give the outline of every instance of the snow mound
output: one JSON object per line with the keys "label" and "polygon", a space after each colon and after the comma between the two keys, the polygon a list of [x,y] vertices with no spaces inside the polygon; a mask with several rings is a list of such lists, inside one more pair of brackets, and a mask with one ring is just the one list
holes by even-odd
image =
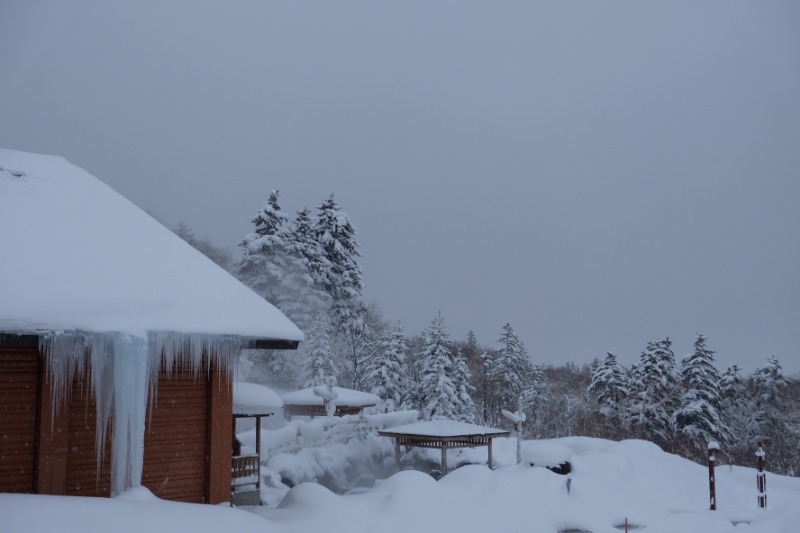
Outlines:
{"label": "snow mound", "polygon": [[573,454],[572,450],[567,446],[558,442],[546,441],[530,441],[523,444],[522,460],[535,466],[550,467],[558,467],[563,464],[569,463]]}

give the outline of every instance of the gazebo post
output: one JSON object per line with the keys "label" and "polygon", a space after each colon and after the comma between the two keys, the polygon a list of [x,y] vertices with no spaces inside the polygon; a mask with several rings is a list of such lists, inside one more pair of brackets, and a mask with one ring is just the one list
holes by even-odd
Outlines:
{"label": "gazebo post", "polygon": [[441,462],[442,476],[446,475],[448,470],[447,463],[447,442],[445,439],[442,443]]}
{"label": "gazebo post", "polygon": [[489,437],[488,442],[488,466],[490,470],[493,470],[493,439]]}
{"label": "gazebo post", "polygon": [[256,416],[256,454],[258,458],[257,463],[257,474],[256,489],[260,491],[260,486],[261,456],[261,416]]}

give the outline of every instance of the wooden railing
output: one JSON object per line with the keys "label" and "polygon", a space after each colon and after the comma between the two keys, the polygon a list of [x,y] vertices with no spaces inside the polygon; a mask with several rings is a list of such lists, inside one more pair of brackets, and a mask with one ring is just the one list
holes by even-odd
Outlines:
{"label": "wooden railing", "polygon": [[260,484],[260,474],[259,455],[254,454],[252,455],[234,456],[232,459],[232,485],[234,486],[250,484],[254,484],[258,487]]}

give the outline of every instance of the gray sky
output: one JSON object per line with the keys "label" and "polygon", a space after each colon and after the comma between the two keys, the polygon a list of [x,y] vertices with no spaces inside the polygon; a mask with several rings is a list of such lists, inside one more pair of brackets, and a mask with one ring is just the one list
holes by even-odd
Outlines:
{"label": "gray sky", "polygon": [[509,1],[299,2],[27,1],[0,1],[0,147],[60,155],[83,167],[168,224],[184,220],[198,235],[234,249],[269,190],[278,187],[286,211],[316,206],[333,191],[359,231],[367,299],[380,302],[388,320],[401,320],[410,334],[418,334],[441,309],[453,338],[463,339],[471,328],[481,344],[492,344],[509,321],[539,363],[586,362],[613,350],[625,365],[634,362],[648,340],[671,336],[677,357],[690,352],[695,333],[706,333],[723,369],[734,362],[751,372],[773,353],[790,373],[800,371],[800,354],[794,336],[800,323],[800,3],[793,1],[547,2]]}

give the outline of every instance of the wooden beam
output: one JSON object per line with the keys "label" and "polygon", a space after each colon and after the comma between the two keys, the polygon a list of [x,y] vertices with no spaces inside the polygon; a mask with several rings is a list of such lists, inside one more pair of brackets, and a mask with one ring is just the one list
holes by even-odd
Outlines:
{"label": "wooden beam", "polygon": [[395,438],[395,457],[397,466],[400,467],[401,463],[401,451],[400,440],[399,438]]}
{"label": "wooden beam", "polygon": [[230,501],[232,480],[231,478],[232,462],[231,445],[229,440],[232,430],[233,417],[231,416],[233,391],[231,376],[214,361],[208,374],[207,441],[207,503],[214,504]]}
{"label": "wooden beam", "polygon": [[487,446],[488,450],[488,466],[490,470],[493,470],[493,439],[489,437]]}
{"label": "wooden beam", "polygon": [[447,460],[447,442],[443,440],[442,445],[441,460],[442,476],[446,475],[448,471]]}

